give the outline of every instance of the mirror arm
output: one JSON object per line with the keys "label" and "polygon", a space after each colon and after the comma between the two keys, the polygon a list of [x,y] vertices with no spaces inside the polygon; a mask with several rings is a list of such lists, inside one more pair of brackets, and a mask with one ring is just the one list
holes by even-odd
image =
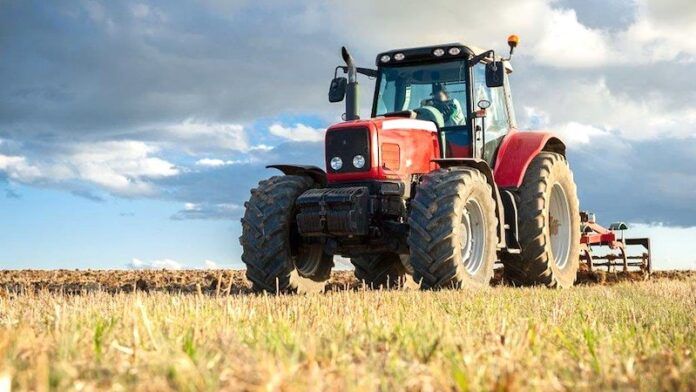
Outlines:
{"label": "mirror arm", "polygon": [[488,58],[492,58],[494,63],[495,63],[495,54],[493,50],[488,50],[474,57],[469,60],[469,66],[473,66],[477,64],[483,60],[484,59]]}
{"label": "mirror arm", "polygon": [[[364,68],[360,67],[356,67],[356,72],[364,75],[370,77],[377,77],[378,73],[379,72],[375,69]],[[345,73],[349,72],[348,71],[348,67],[346,66],[338,66],[337,68],[336,66],[335,76],[338,69],[340,69]]]}

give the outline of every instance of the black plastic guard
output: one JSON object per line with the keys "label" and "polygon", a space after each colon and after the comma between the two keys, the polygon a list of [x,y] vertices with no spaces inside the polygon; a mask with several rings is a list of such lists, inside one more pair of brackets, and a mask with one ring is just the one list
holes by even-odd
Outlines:
{"label": "black plastic guard", "polygon": [[366,235],[368,231],[368,209],[369,195],[367,187],[347,187],[345,188],[311,189],[300,195],[296,202],[299,212],[297,216],[297,223],[300,234],[307,236],[337,236]]}
{"label": "black plastic guard", "polygon": [[274,168],[279,170],[287,175],[305,175],[310,177],[319,185],[323,187],[327,185],[327,181],[326,172],[320,168],[315,166],[301,165],[296,165],[279,164],[275,165],[269,165],[265,168]]}

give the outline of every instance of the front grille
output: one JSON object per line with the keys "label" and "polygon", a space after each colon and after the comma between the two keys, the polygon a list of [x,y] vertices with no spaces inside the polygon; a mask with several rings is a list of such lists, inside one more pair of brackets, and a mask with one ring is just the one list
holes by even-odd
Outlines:
{"label": "front grille", "polygon": [[[327,132],[325,140],[326,144],[326,163],[327,171],[331,173],[343,173],[369,171],[371,166],[371,160],[369,146],[369,132],[367,128],[346,128],[344,129],[331,130]],[[365,159],[365,165],[360,169],[353,167],[353,158],[357,155],[362,155]],[[338,170],[333,170],[330,165],[330,160],[335,157],[339,157],[343,162],[343,166]]]}

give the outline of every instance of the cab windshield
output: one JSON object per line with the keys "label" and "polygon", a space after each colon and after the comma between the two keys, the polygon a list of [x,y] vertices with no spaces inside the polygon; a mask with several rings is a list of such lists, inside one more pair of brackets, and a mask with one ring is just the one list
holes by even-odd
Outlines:
{"label": "cab windshield", "polygon": [[467,101],[466,72],[467,63],[463,61],[453,61],[443,63],[395,67],[381,67],[380,72],[380,82],[375,109],[375,116],[383,115],[387,113],[411,110],[416,112],[418,118],[435,122],[440,128],[466,125],[466,105]]}
{"label": "cab windshield", "polygon": [[376,116],[408,110],[415,111],[417,119],[432,121],[438,126],[444,147],[444,156],[451,157],[470,157],[472,153],[472,138],[466,116],[467,94],[466,76],[467,66],[466,61],[452,61],[436,64],[420,64],[412,66],[384,67],[380,69],[380,79],[374,110]]}

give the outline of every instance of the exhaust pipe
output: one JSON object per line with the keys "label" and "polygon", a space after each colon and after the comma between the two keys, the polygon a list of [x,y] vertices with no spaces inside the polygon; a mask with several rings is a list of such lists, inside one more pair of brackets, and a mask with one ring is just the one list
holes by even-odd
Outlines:
{"label": "exhaust pipe", "polygon": [[360,118],[358,112],[358,96],[359,88],[357,80],[357,71],[352,57],[349,53],[346,47],[342,47],[342,57],[346,64],[347,68],[348,82],[346,88],[346,121],[357,120]]}

